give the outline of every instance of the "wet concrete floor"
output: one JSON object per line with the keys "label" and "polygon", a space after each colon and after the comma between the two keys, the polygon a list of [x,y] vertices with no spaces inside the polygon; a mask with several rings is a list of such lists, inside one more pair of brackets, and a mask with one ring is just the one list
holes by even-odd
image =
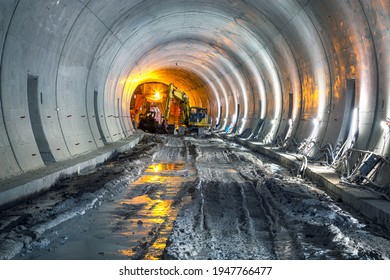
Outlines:
{"label": "wet concrete floor", "polygon": [[135,149],[119,156],[106,164],[85,174],[59,182],[53,189],[37,198],[2,212],[0,216],[0,257],[16,259],[387,259],[390,255],[390,240],[388,232],[363,218],[329,196],[312,183],[291,176],[289,171],[240,146],[209,136],[203,138],[148,135]]}

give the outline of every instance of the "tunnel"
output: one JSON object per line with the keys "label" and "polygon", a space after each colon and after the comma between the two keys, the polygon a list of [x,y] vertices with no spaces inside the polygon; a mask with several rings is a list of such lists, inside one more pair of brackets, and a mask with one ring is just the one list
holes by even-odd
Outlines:
{"label": "tunnel", "polygon": [[[308,160],[334,166],[350,185],[370,185],[376,189],[388,190],[390,186],[390,30],[390,0],[280,0],[276,1],[256,0],[167,0],[163,1],[151,0],[7,0],[0,3],[0,153],[2,161],[0,170],[1,206],[6,207],[51,187],[63,176],[80,172],[80,165],[68,172],[53,168],[90,156],[103,149],[114,150],[115,145],[140,134],[132,121],[130,110],[131,100],[138,86],[150,83],[173,84],[187,93],[193,105],[208,108],[211,132],[227,139],[234,139],[258,149],[280,149],[296,155],[295,161],[303,171]],[[49,170],[40,183],[30,183],[41,170]],[[92,160],[86,165],[96,165],[97,161],[104,162],[110,156],[103,156],[98,160]],[[25,187],[17,192],[18,180],[24,180]]]}

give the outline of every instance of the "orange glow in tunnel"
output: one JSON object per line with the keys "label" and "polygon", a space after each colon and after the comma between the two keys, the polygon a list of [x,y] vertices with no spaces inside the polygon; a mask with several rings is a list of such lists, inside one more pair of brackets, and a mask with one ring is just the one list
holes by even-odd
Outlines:
{"label": "orange glow in tunnel", "polygon": [[[160,87],[155,88],[150,94],[148,99],[153,102],[157,102],[166,97],[166,91],[161,84],[168,85],[172,83],[181,90],[185,92],[189,97],[191,106],[206,107],[212,111],[213,108],[210,108],[210,103],[209,101],[213,94],[212,90],[206,84],[202,79],[195,74],[183,69],[172,69],[149,70],[146,74],[133,76],[129,76],[126,81],[125,89],[126,97],[131,98],[138,86],[148,83],[160,84]],[[159,92],[160,97],[156,99],[156,92]]]}

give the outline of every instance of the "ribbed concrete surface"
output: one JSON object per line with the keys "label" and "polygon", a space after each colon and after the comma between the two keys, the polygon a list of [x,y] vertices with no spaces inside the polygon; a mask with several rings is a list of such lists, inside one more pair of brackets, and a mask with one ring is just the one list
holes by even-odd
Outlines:
{"label": "ribbed concrete surface", "polygon": [[[131,0],[65,0],[36,0],[32,1],[8,0],[0,3],[0,154],[6,164],[0,169],[0,178],[8,178],[46,165],[48,161],[59,162],[101,147],[107,142],[115,142],[132,134],[133,129],[129,113],[130,101],[135,88],[145,82],[175,83],[178,87],[188,92],[195,105],[207,104],[214,124],[219,123],[222,129],[233,128],[239,132],[249,130],[265,143],[270,143],[278,137],[285,139],[288,135],[299,141],[311,137],[321,146],[330,143],[334,147],[344,141],[348,133],[349,111],[356,109],[359,117],[355,148],[375,150],[388,158],[390,151],[390,143],[380,123],[390,116],[390,100],[388,92],[390,81],[390,0],[282,0],[278,1],[260,0],[233,1],[219,0]],[[353,88],[348,88],[348,81],[354,81],[354,97],[350,107],[345,106]],[[388,165],[377,183],[383,184],[390,181]],[[28,79],[37,81],[37,85],[28,86]],[[260,130],[255,128],[260,119],[264,124]]]}
{"label": "ribbed concrete surface", "polygon": [[[77,173],[77,168],[96,164],[109,157],[109,153],[95,154],[107,143],[121,144],[121,140],[133,134],[134,130],[130,115],[130,102],[135,89],[142,83],[151,82],[172,83],[189,93],[191,100],[197,105],[207,104],[213,125],[218,123],[221,131],[245,132],[266,145],[278,139],[282,141],[291,138],[299,142],[309,139],[321,147],[328,145],[335,147],[347,142],[357,149],[375,151],[385,159],[390,159],[390,128],[383,124],[390,114],[390,0],[245,0],[87,0],[1,0],[0,5],[0,159],[0,180],[15,182],[28,175],[22,183],[0,183],[4,191],[0,193],[0,205],[21,199],[27,195],[46,188],[64,173]],[[334,191],[363,211],[376,208],[378,220],[388,221],[387,215],[382,217],[383,202],[373,197],[356,206],[352,197],[360,197],[336,185]],[[390,187],[390,164],[383,164],[374,180],[377,185]],[[81,155],[86,160],[72,165],[73,159]],[[349,164],[353,166],[358,160],[351,156]],[[316,179],[327,181],[327,174]],[[63,166],[58,171],[52,166]]]}

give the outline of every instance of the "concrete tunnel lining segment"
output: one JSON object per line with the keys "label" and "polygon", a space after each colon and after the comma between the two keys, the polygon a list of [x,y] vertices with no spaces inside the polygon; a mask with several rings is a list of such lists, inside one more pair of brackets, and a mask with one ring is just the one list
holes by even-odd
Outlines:
{"label": "concrete tunnel lining segment", "polygon": [[[336,145],[343,118],[347,79],[355,79],[355,96],[354,105],[358,110],[358,134],[355,145],[359,149],[376,151],[388,159],[390,148],[387,130],[381,127],[381,122],[390,116],[389,15],[390,0],[330,1],[214,1],[203,0],[195,1],[171,0],[158,2],[149,0],[139,1],[114,0],[110,2],[94,0],[88,1],[16,1],[0,2],[0,98],[0,153],[5,163],[0,170],[0,180],[46,166],[30,119],[27,84],[28,74],[38,78],[39,108],[43,131],[54,160],[60,162],[93,151],[107,143],[116,142],[134,133],[129,112],[129,104],[133,90],[143,82],[156,81],[177,83],[193,95],[200,94],[195,100],[208,100],[213,121],[218,117],[222,108],[221,129],[234,125],[239,103],[238,132],[256,132],[258,140],[266,144],[285,137],[288,128],[291,136],[299,142],[311,137],[321,146],[328,144]],[[389,182],[388,166],[382,172],[380,183]],[[288,113],[290,93],[293,97],[292,112]],[[265,121],[258,131],[259,117]]]}

